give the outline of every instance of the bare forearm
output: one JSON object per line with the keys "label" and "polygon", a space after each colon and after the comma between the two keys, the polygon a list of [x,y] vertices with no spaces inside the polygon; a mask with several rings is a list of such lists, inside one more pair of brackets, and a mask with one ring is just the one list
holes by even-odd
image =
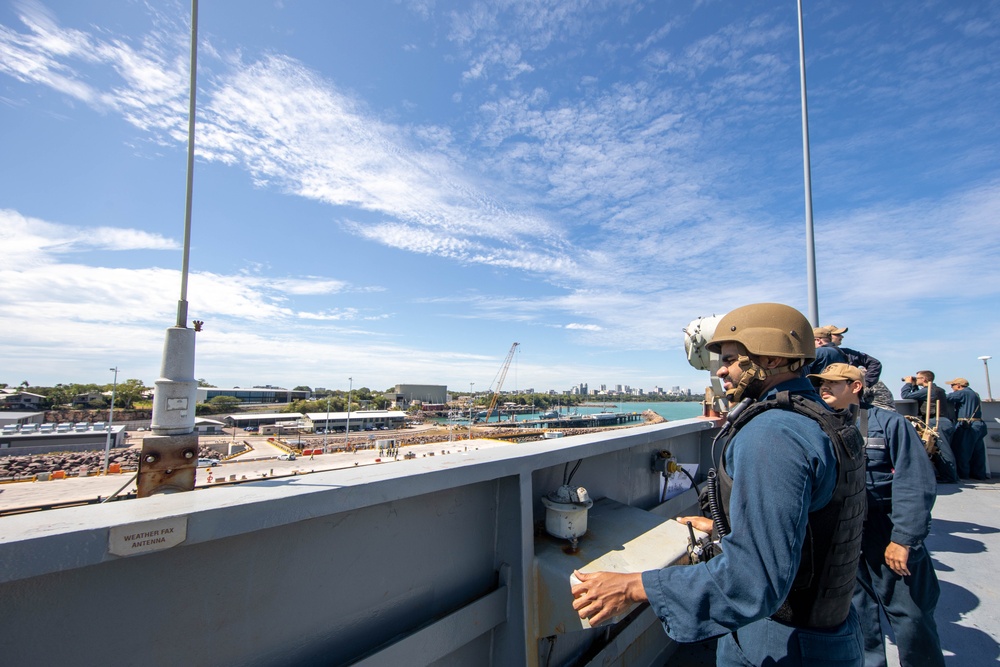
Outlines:
{"label": "bare forearm", "polygon": [[597,625],[624,612],[633,604],[647,600],[640,573],[618,573],[604,572],[588,573],[574,572],[580,583],[572,587],[572,593],[574,597],[573,607],[582,619],[587,619],[591,625]]}

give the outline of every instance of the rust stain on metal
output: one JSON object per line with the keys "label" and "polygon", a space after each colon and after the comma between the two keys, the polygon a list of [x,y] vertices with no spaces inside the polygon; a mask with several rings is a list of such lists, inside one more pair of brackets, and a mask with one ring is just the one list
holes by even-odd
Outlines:
{"label": "rust stain on metal", "polygon": [[167,493],[194,490],[195,478],[198,454],[197,445],[184,444],[180,446],[170,442],[171,438],[157,439],[144,439],[140,458],[137,482],[137,497],[142,498],[161,493]]}

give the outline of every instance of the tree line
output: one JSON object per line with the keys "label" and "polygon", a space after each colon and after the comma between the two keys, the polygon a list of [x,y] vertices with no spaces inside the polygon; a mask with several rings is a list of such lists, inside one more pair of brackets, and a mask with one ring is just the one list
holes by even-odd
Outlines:
{"label": "tree line", "polygon": [[[64,384],[60,383],[52,387],[30,385],[27,381],[23,381],[16,389],[44,397],[41,407],[48,409],[57,409],[74,405],[83,405],[89,408],[104,408],[110,405],[110,394],[105,397],[104,392],[111,392],[114,385],[110,383],[103,385],[92,383],[80,384],[76,383]],[[134,409],[150,390],[141,379],[128,379],[118,383],[115,387],[115,408]],[[89,394],[95,395],[85,402],[75,402],[76,397]],[[8,384],[0,383],[0,388],[9,388]]]}
{"label": "tree line", "polygon": [[[384,410],[391,406],[392,401],[386,394],[394,393],[395,387],[379,392],[364,386],[350,390],[324,390],[310,399],[297,400],[283,406],[280,411],[292,413],[347,412],[349,398],[351,411],[366,409]],[[542,411],[562,406],[573,406],[590,402],[609,402],[620,403],[657,401],[676,402],[701,401],[701,396],[663,394],[600,396],[573,394],[520,393],[501,395],[498,404],[511,403],[521,406],[534,406]],[[97,409],[109,407],[112,384],[78,383],[58,384],[53,387],[34,386],[24,381],[16,388],[45,397],[41,408],[56,409],[73,405],[75,397],[90,394],[96,395],[84,404],[88,408]],[[144,398],[151,390],[141,379],[128,379],[118,383],[115,389],[115,408],[134,409],[148,402]],[[215,414],[237,411],[242,403],[238,398],[227,396],[218,396],[196,406],[196,414]],[[475,406],[487,407],[493,397],[490,393],[473,394]],[[452,397],[467,402],[469,392],[451,392]],[[198,387],[215,387],[203,379],[198,379]],[[295,386],[294,391],[313,391],[309,386]],[[8,388],[8,384],[0,383],[0,388]]]}

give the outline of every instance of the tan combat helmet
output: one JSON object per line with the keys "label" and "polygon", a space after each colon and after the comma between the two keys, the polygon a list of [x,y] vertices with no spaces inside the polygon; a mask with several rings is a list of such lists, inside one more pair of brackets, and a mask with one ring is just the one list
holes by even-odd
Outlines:
{"label": "tan combat helmet", "polygon": [[811,333],[813,328],[805,316],[791,306],[775,303],[758,303],[737,308],[725,315],[717,325],[712,340],[707,346],[710,351],[719,353],[723,343],[732,342],[740,344],[752,355],[780,357],[805,361],[815,359],[815,345]]}

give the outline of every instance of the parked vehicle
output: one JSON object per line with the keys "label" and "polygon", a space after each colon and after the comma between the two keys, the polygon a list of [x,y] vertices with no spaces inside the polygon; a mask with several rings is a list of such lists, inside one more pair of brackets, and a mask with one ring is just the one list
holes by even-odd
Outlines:
{"label": "parked vehicle", "polygon": [[217,466],[221,463],[218,459],[206,458],[203,457],[198,459],[198,467],[212,467]]}

